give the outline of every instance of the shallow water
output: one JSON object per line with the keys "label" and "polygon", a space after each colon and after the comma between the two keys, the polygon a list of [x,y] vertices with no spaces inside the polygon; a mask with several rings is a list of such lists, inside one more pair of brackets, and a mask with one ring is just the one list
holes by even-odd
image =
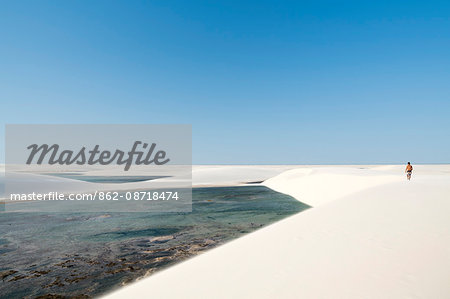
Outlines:
{"label": "shallow water", "polygon": [[194,255],[255,230],[261,227],[308,208],[291,197],[261,186],[250,186],[246,187],[204,188],[193,189],[193,213],[64,213],[0,213],[0,298],[8,298],[35,297],[40,295],[53,294],[68,296],[86,295],[97,296]]}
{"label": "shallow water", "polygon": [[123,183],[138,182],[170,177],[168,176],[111,176],[93,176],[81,175],[81,173],[47,173],[45,174],[58,177],[78,180],[87,182],[100,183]]}

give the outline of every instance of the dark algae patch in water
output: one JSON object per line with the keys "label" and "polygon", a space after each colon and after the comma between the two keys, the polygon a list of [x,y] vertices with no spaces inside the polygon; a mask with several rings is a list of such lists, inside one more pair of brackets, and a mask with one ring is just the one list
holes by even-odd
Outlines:
{"label": "dark algae patch in water", "polygon": [[193,213],[110,213],[106,214],[92,213],[54,213],[50,214],[36,213],[0,213],[0,298],[37,298],[56,298],[71,297],[84,298],[95,297],[192,256],[303,210],[309,207],[288,196],[261,186],[206,188],[193,189]]}

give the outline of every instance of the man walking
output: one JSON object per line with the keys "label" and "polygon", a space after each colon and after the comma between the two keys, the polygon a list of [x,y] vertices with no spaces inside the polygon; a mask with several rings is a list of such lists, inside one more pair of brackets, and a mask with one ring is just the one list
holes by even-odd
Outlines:
{"label": "man walking", "polygon": [[407,175],[407,180],[410,180],[411,178],[413,168],[411,164],[409,163],[411,162],[408,162],[406,167],[405,171]]}

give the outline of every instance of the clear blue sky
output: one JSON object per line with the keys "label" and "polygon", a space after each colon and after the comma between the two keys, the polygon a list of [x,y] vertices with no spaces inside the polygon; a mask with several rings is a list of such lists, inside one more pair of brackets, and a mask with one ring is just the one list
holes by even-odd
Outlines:
{"label": "clear blue sky", "polygon": [[[8,123],[191,123],[193,127],[193,162],[205,164],[312,163],[316,164],[369,163],[429,163],[450,162],[450,1],[261,1],[2,1],[0,11],[0,81],[1,125]],[[4,132],[0,132],[2,157]]]}

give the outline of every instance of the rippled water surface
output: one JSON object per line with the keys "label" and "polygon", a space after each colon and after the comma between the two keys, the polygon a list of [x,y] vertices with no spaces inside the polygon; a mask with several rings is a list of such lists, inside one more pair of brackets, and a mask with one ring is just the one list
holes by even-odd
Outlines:
{"label": "rippled water surface", "polygon": [[246,187],[206,188],[193,189],[193,213],[82,213],[63,214],[59,213],[46,214],[40,213],[0,213],[0,298],[20,298],[26,296],[33,298],[41,295],[56,294],[70,297],[83,295],[94,297],[180,261],[184,259],[303,210],[309,207],[288,196],[261,186],[250,186]]}

